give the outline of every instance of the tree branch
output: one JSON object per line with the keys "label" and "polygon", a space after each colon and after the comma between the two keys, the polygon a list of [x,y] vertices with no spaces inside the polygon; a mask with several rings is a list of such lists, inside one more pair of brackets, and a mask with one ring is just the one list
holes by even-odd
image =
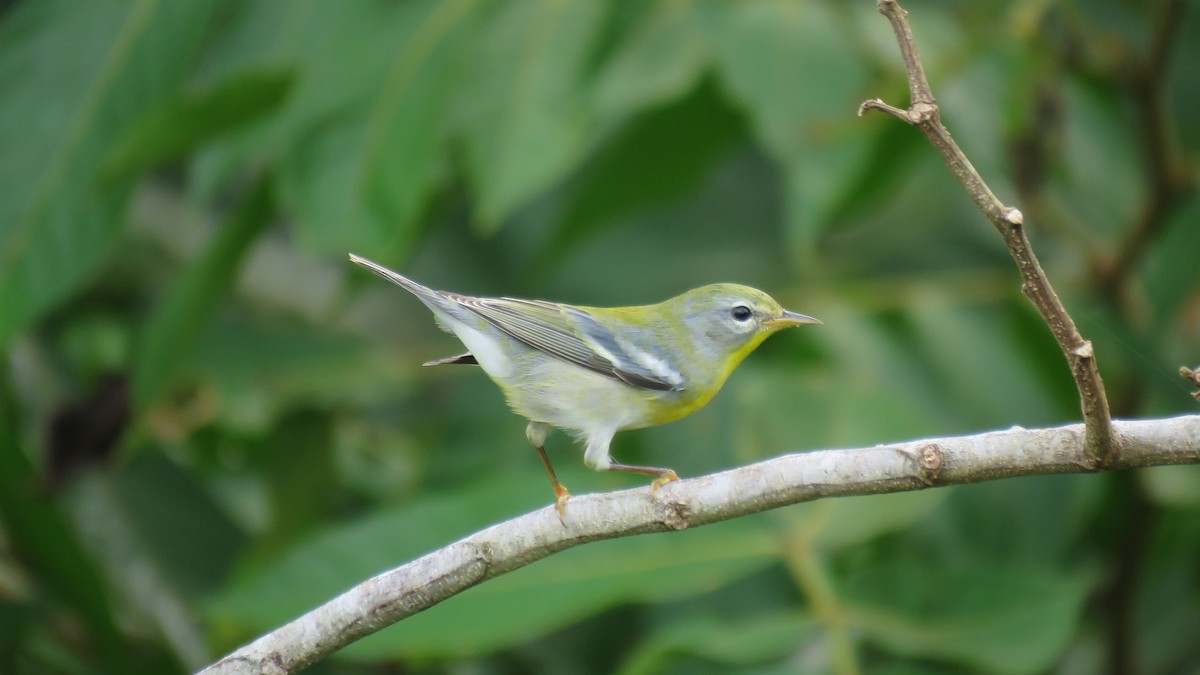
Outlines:
{"label": "tree branch", "polygon": [[1193,369],[1185,367],[1180,367],[1180,376],[1188,380],[1198,388],[1198,391],[1193,392],[1190,394],[1200,402],[1200,367]]}
{"label": "tree branch", "polygon": [[363,637],[428,608],[472,586],[576,545],[596,540],[694,527],[824,497],[888,493],[1030,475],[1089,472],[1104,468],[1123,469],[1170,464],[1200,463],[1200,415],[1159,420],[1112,422],[1090,342],[1084,340],[1049,283],[1025,235],[1021,211],[1001,204],[941,123],[939,109],[929,87],[905,13],[893,0],[879,0],[879,8],[892,22],[909,75],[911,105],[906,111],[877,99],[864,102],[859,111],[881,110],[919,128],[933,143],[973,200],[1002,235],[1022,275],[1022,290],[1046,320],[1068,361],[1081,396],[1084,424],[1039,430],[1012,429],[969,436],[925,440],[848,450],[829,450],[790,455],[721,473],[671,483],[654,493],[644,488],[573,498],[564,524],[550,506],[491,527],[364,582],[288,624],[239,649],[201,672],[207,675],[234,673],[291,673]]}
{"label": "tree branch", "polygon": [[871,110],[883,111],[916,127],[926,135],[979,208],[1000,233],[1021,273],[1023,294],[1031,301],[1048,324],[1068,362],[1079,393],[1087,436],[1088,460],[1093,467],[1102,468],[1113,462],[1117,449],[1112,430],[1108,401],[1097,367],[1092,344],[1081,336],[1073,320],[1054,291],[1034,253],[1025,232],[1022,213],[1016,208],[1005,206],[993,193],[941,122],[939,109],[926,78],[905,10],[894,0],[878,0],[879,9],[889,20],[896,35],[909,79],[911,101],[908,110],[889,105],[878,99],[867,100],[860,106],[859,115]]}
{"label": "tree branch", "polygon": [[[914,441],[859,449],[818,451],[789,455],[716,474],[673,482],[654,492],[643,487],[611,493],[575,496],[570,502],[564,527],[552,505],[498,524],[366,581],[303,616],[241,648],[202,671],[203,675],[294,672],[361,638],[430,607],[470,587],[558,552],[590,541],[694,527],[824,497],[888,493],[1030,475],[1096,471],[1082,424],[1039,430],[1012,429],[968,436]],[[1123,451],[1112,460],[1111,468],[1123,469],[1169,464],[1200,463],[1200,414],[1166,419],[1114,422]]]}

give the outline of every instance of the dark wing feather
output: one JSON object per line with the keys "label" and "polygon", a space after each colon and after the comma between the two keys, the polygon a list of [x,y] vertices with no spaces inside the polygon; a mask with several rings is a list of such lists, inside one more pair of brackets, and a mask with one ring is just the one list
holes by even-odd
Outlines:
{"label": "dark wing feather", "polygon": [[422,364],[424,366],[431,366],[451,364],[455,364],[478,365],[478,361],[473,354],[468,352],[464,354],[428,361]]}

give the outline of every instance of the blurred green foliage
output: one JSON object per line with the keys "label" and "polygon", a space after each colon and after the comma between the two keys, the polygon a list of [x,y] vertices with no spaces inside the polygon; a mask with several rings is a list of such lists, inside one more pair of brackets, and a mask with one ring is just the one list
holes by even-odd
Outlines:
{"label": "blurred green foliage", "polygon": [[[22,0],[0,4],[0,610],[0,673],[182,672],[193,669],[369,576],[552,499],[541,468],[495,388],[474,368],[420,369],[419,363],[460,349],[412,298],[346,263],[348,250],[385,262],[439,288],[601,305],[644,304],[714,280],[749,282],[826,325],[775,337],[751,358],[708,408],[674,425],[618,435],[613,453],[622,460],[672,466],[686,477],[792,451],[1077,421],[1078,402],[1061,354],[1027,302],[1002,243],[917,132],[884,115],[854,116],[866,97],[903,105],[906,87],[894,38],[872,3],[825,0],[348,0]],[[1182,673],[1200,670],[1200,469],[1174,466],[1138,473],[1043,477],[917,493],[817,502],[706,528],[581,546],[481,586],[353,646],[312,670],[317,673],[792,673]],[[1156,416],[1195,410],[1176,368],[1200,362],[1200,126],[1200,6],[1185,0],[1022,0],[963,3],[910,0],[908,8],[945,121],[1003,201],[1020,205],[1050,277],[1096,350],[1117,416]],[[587,472],[569,438],[549,442],[562,478],[577,493],[637,486],[639,478]]]}

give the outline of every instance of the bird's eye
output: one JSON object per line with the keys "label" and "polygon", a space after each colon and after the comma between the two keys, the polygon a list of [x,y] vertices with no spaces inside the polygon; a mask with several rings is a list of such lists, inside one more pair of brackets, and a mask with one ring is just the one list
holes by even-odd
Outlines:
{"label": "bird's eye", "polygon": [[742,322],[748,321],[751,317],[753,313],[752,313],[751,309],[744,305],[737,305],[732,308],[731,313],[732,317],[737,321]]}

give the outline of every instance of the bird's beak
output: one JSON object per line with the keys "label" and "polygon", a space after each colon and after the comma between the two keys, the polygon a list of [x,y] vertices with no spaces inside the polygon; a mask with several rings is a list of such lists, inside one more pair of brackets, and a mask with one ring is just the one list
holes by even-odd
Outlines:
{"label": "bird's beak", "polygon": [[784,310],[780,316],[768,319],[762,322],[764,325],[771,329],[801,326],[806,325],[818,325],[823,323],[818,319],[811,316],[794,312],[788,310]]}

